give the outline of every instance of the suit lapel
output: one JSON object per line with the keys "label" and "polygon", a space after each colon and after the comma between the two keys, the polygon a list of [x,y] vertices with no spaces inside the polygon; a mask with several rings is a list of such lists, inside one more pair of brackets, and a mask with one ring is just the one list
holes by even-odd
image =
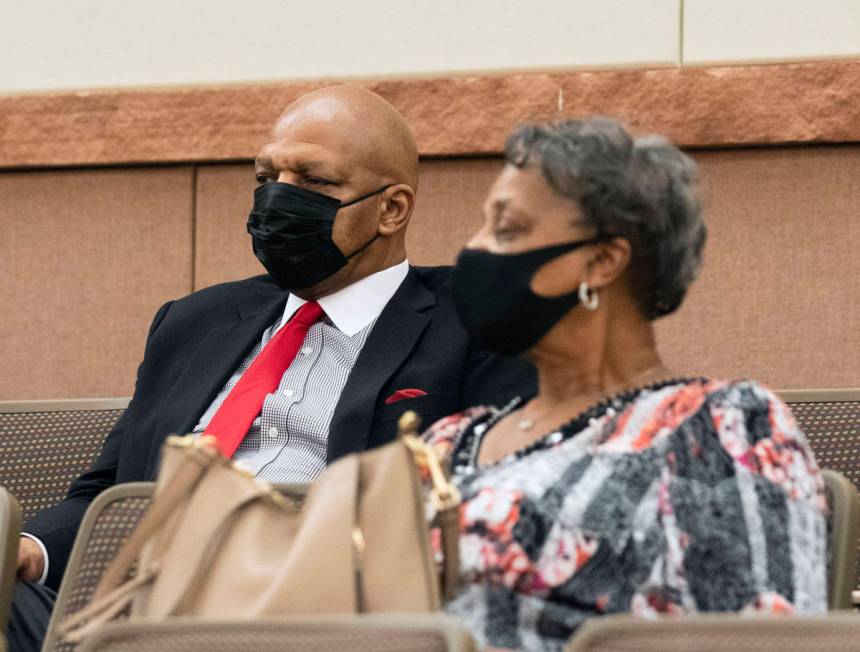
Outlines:
{"label": "suit lapel", "polygon": [[431,309],[435,304],[435,296],[418,278],[411,268],[400,287],[381,313],[352,370],[337,405],[330,425],[327,455],[329,462],[349,452],[365,450],[368,440],[379,393],[382,387],[408,357],[431,319]]}
{"label": "suit lapel", "polygon": [[184,434],[190,432],[226,382],[252,348],[260,339],[263,333],[277,318],[284,308],[286,294],[278,292],[276,296],[248,309],[238,308],[227,322],[213,328],[204,336],[185,369],[168,394],[160,414],[146,465],[146,476],[150,478],[154,474],[160,448],[167,435],[171,433]]}

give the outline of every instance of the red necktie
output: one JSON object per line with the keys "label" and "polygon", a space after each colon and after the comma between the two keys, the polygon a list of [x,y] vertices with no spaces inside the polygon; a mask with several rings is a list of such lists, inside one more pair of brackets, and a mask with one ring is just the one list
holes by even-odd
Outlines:
{"label": "red necktie", "polygon": [[230,458],[248,432],[254,420],[260,413],[266,396],[276,390],[284,374],[295,358],[304,341],[309,328],[323,316],[324,312],[316,301],[303,304],[289,322],[271,339],[254,360],[224,401],[210,422],[204,434],[214,436],[223,455]]}

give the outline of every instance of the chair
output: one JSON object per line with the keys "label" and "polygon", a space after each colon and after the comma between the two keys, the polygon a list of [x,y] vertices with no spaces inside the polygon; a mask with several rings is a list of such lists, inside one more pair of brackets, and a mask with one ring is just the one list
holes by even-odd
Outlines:
{"label": "chair", "polygon": [[19,500],[25,524],[38,510],[52,506],[64,497],[72,481],[89,468],[99,451],[105,438],[125,409],[129,398],[113,399],[88,399],[56,401],[0,401],[0,483]]}
{"label": "chair", "polygon": [[332,650],[349,650],[355,652],[472,652],[476,649],[470,635],[453,618],[439,614],[367,614],[363,615],[339,615],[267,619],[251,622],[204,621],[188,619],[176,619],[168,623],[127,623],[113,624],[81,647],[82,652],[231,652],[237,650],[253,650],[257,652],[328,652]]}
{"label": "chair", "polygon": [[141,482],[117,485],[102,492],[93,502],[87,511],[80,528],[66,569],[43,646],[43,651],[68,652],[75,649],[75,645],[57,639],[57,627],[65,617],[76,612],[88,604],[104,572],[136,525],[150,503],[154,484]]}
{"label": "chair", "polygon": [[852,591],[855,585],[854,577],[858,540],[860,533],[860,498],[854,486],[840,473],[826,468],[822,473],[826,489],[828,503],[831,513],[828,525],[828,603],[829,609],[850,609],[852,605]]}
{"label": "chair", "polygon": [[21,510],[15,498],[4,488],[0,486],[0,652],[5,646],[4,633],[6,632],[15,586],[18,548],[21,526]]}
{"label": "chair", "polygon": [[[800,390],[785,390],[777,392],[790,407],[801,428],[806,434],[820,466],[840,472],[860,491],[860,388],[848,389]],[[860,599],[860,553],[859,540],[853,573],[855,592]]]}
{"label": "chair", "polygon": [[567,652],[746,652],[752,650],[759,652],[856,652],[860,643],[860,618],[852,614],[834,614],[820,617],[758,616],[740,616],[736,614],[710,614],[653,620],[638,619],[626,614],[589,619],[572,637],[565,648]]}

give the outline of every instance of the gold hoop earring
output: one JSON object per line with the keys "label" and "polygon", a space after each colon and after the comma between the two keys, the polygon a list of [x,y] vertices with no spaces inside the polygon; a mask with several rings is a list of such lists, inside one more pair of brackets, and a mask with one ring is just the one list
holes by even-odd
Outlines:
{"label": "gold hoop earring", "polygon": [[591,290],[588,285],[584,280],[580,285],[578,291],[580,303],[587,309],[591,311],[596,310],[599,304],[599,298],[597,290]]}

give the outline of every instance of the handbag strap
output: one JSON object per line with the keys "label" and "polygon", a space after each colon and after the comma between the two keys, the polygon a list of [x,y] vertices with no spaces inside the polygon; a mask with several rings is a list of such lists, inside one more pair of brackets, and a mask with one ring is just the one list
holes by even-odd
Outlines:
{"label": "handbag strap", "polygon": [[435,525],[440,528],[443,557],[443,566],[441,576],[442,594],[445,601],[449,601],[455,597],[459,583],[459,508],[462,500],[459,491],[443,471],[441,463],[433,448],[418,436],[421,419],[414,411],[406,411],[398,421],[398,435],[401,441],[410,451],[417,466],[424,466],[429,473],[431,482],[430,499],[436,510]]}
{"label": "handbag strap", "polygon": [[442,594],[445,602],[452,600],[456,595],[459,584],[459,533],[459,505],[438,512],[436,516],[436,522],[441,532],[441,538],[443,557],[443,567],[441,576]]}
{"label": "handbag strap", "polygon": [[91,599],[95,601],[110,593],[124,581],[144,546],[189,495],[211,465],[221,458],[217,450],[210,446],[208,441],[190,441],[180,437],[172,437],[167,441],[167,446],[177,446],[187,448],[185,459],[149,507],[141,520],[104,573]]}

